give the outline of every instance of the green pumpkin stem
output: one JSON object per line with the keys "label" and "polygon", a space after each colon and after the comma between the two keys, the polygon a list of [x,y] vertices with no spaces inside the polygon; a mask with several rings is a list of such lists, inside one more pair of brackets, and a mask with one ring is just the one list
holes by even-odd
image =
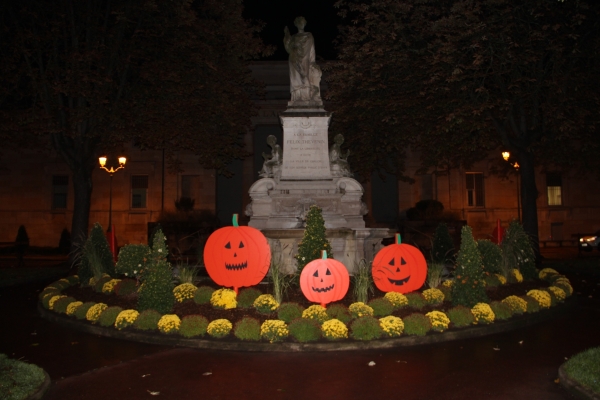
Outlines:
{"label": "green pumpkin stem", "polygon": [[233,226],[235,227],[239,227],[238,220],[238,214],[233,214],[232,221]]}
{"label": "green pumpkin stem", "polygon": [[398,232],[397,234],[396,232],[395,239],[396,244],[401,244],[401,236]]}
{"label": "green pumpkin stem", "polygon": [[322,250],[321,254],[321,258],[323,259],[327,259],[328,258],[326,250]]}

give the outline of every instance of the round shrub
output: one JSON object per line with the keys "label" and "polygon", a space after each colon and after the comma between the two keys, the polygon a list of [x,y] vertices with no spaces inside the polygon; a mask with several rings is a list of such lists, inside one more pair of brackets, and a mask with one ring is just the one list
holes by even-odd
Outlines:
{"label": "round shrub", "polygon": [[510,274],[511,274],[511,280],[518,283],[523,282],[523,277],[521,273],[518,269],[513,269]]}
{"label": "round shrub", "polygon": [[484,276],[484,280],[486,284],[486,287],[493,288],[500,286],[502,284],[499,279],[497,275],[498,274],[488,274]]}
{"label": "round shrub", "polygon": [[330,319],[336,319],[341,321],[346,324],[347,324],[352,320],[352,316],[348,308],[344,304],[336,303],[328,306],[326,312]]}
{"label": "round shrub", "polygon": [[438,305],[444,302],[445,297],[442,291],[436,288],[432,288],[424,291],[423,291],[422,295],[426,302],[430,305]]}
{"label": "round shrub", "polygon": [[205,336],[209,322],[204,316],[200,315],[187,315],[182,318],[178,333],[183,336],[187,338],[198,336]]}
{"label": "round shrub", "polygon": [[248,341],[256,341],[260,340],[261,336],[261,326],[260,322],[256,319],[251,317],[243,317],[241,320],[237,321],[234,327],[234,334],[238,339]]}
{"label": "round shrub", "polygon": [[279,306],[279,304],[276,300],[273,295],[269,294],[263,294],[259,295],[253,303],[254,308],[261,314],[270,314],[275,311],[276,311]]}
{"label": "round shrub", "polygon": [[282,320],[288,324],[297,318],[301,318],[304,308],[297,303],[291,302],[286,303],[282,303],[278,310],[278,319]]}
{"label": "round shrub", "polygon": [[80,301],[76,301],[71,303],[67,306],[66,313],[69,316],[73,316],[78,308],[84,303]]}
{"label": "round shrub", "polygon": [[142,330],[153,330],[157,329],[158,325],[158,321],[160,320],[161,316],[159,312],[149,309],[151,310],[145,310],[139,314],[133,325],[135,329]]}
{"label": "round shrub", "polygon": [[223,338],[229,334],[233,327],[232,323],[226,319],[219,319],[212,321],[208,324],[207,329],[207,333],[211,336],[215,338]]}
{"label": "round shrub", "polygon": [[325,308],[320,305],[314,305],[310,306],[302,312],[302,318],[310,319],[318,321],[319,323],[323,323],[329,319]]}
{"label": "round shrub", "polygon": [[570,281],[566,278],[561,278],[557,280],[556,280],[553,285],[554,286],[561,288],[565,293],[567,297],[571,296],[573,293],[573,289],[570,283]]}
{"label": "round shrub", "polygon": [[58,297],[53,301],[55,301],[62,295],[60,291],[48,291],[50,292],[46,292],[46,293],[41,300],[42,304],[42,306],[46,309],[50,309],[50,305],[49,304],[50,302],[53,298]]}
{"label": "round shrub", "polygon": [[184,283],[177,286],[173,289],[173,293],[176,301],[180,303],[190,299],[193,299],[196,291],[197,290],[196,286],[191,283]]}
{"label": "round shrub", "polygon": [[499,281],[501,285],[505,285],[507,282],[507,278],[500,274],[495,274],[496,277]]}
{"label": "round shrub", "polygon": [[322,334],[326,339],[331,340],[335,340],[344,339],[348,337],[348,329],[346,325],[341,321],[337,319],[333,319],[326,321],[322,324],[321,329]]}
{"label": "round shrub", "polygon": [[[444,297],[444,300],[450,302],[452,301],[452,288],[450,287],[444,286],[443,284],[438,287],[438,289],[443,293]],[[447,282],[453,282],[451,281],[444,281]]]}
{"label": "round shrub", "polygon": [[145,244],[129,244],[122,247],[119,251],[118,256],[118,260],[115,266],[115,270],[118,274],[122,274],[129,277],[138,277],[143,269],[150,254],[150,247]]}
{"label": "round shrub", "polygon": [[50,284],[49,286],[51,286],[61,291],[71,286],[70,282],[68,280],[64,279],[60,279]]}
{"label": "round shrub", "polygon": [[383,296],[389,301],[390,301],[395,309],[399,309],[400,308],[408,305],[408,299],[403,294],[396,292],[388,292]]}
{"label": "round shrub", "polygon": [[48,286],[42,290],[38,296],[39,300],[42,301],[46,296],[51,294],[53,295],[57,295],[61,293],[61,290],[58,289],[51,286]]}
{"label": "round shrub", "polygon": [[289,333],[293,338],[299,342],[303,343],[308,342],[315,341],[321,338],[321,326],[316,320],[301,318],[297,318],[290,323],[288,327]]}
{"label": "round shrub", "polygon": [[552,305],[552,301],[551,297],[549,293],[545,291],[534,289],[535,290],[531,290],[527,293],[527,297],[528,296],[535,299],[539,304],[540,308],[548,308]]}
{"label": "round shrub", "polygon": [[168,314],[162,316],[158,322],[157,326],[160,332],[165,334],[169,334],[178,332],[181,322],[180,318],[174,314]]}
{"label": "round shrub", "polygon": [[212,295],[215,290],[211,287],[205,286],[201,286],[195,291],[194,296],[194,302],[197,304],[208,304],[211,300]]}
{"label": "round shrub", "polygon": [[535,299],[529,296],[525,295],[526,296],[520,296],[520,298],[526,301],[526,312],[529,313],[534,313],[539,311],[540,307],[539,302]]}
{"label": "round shrub", "polygon": [[109,294],[114,293],[114,289],[117,284],[122,280],[119,279],[111,279],[103,285],[102,289],[102,293],[105,294]]}
{"label": "round shrub", "polygon": [[[546,289],[549,293],[553,294],[556,299],[557,302],[561,302],[565,300],[566,296],[566,294],[564,290],[563,289],[556,286],[551,286]],[[54,309],[56,310],[56,305],[55,303]]]}
{"label": "round shrub", "polygon": [[372,308],[362,302],[354,302],[356,303],[352,303],[349,307],[349,310],[353,318],[358,318],[366,316],[373,316],[374,312]]}
{"label": "round shrub", "polygon": [[73,314],[76,318],[81,320],[86,319],[86,316],[88,311],[92,306],[96,304],[95,302],[86,302],[77,307],[77,308]]}
{"label": "round shrub", "polygon": [[550,306],[554,306],[559,303],[559,301],[557,297],[554,293],[553,291],[548,290],[548,288],[543,288],[545,289],[540,289],[541,291],[546,293],[549,295],[550,299]]}
{"label": "round shrub", "polygon": [[513,314],[511,309],[509,305],[505,303],[498,301],[493,301],[490,303],[490,307],[495,316],[496,321],[497,320],[505,320],[511,318]]}
{"label": "round shrub", "polygon": [[387,316],[379,319],[379,323],[382,330],[384,336],[391,337],[397,337],[401,335],[404,329],[404,324],[401,318],[394,316]]}
{"label": "round shrub", "polygon": [[86,315],[86,319],[92,323],[96,323],[98,320],[100,316],[108,307],[108,305],[104,303],[98,303],[94,305],[87,311]]}
{"label": "round shrub", "polygon": [[252,307],[255,301],[262,293],[261,291],[255,288],[252,287],[239,290],[237,298],[238,307],[243,308],[248,308]]}
{"label": "round shrub", "polygon": [[474,323],[475,319],[470,309],[466,306],[458,305],[448,310],[447,315],[449,317],[450,321],[454,326],[459,328],[468,326]]}
{"label": "round shrub", "polygon": [[271,343],[283,340],[289,335],[289,331],[287,325],[284,321],[278,320],[266,320],[261,326],[260,331],[261,337],[267,340]]}
{"label": "round shrub", "polygon": [[442,332],[447,329],[450,323],[450,320],[445,313],[438,311],[432,311],[426,314],[429,319],[431,323],[432,329],[437,332]]}
{"label": "round shrub", "polygon": [[63,297],[57,300],[53,305],[53,311],[58,312],[56,313],[66,314],[67,308],[69,304],[76,301],[73,297],[67,296],[69,297]]}
{"label": "round shrub", "polygon": [[404,325],[404,333],[408,335],[425,336],[432,328],[430,320],[428,317],[420,313],[413,313],[403,319]]}
{"label": "round shrub", "polygon": [[104,284],[105,284],[113,279],[113,278],[107,275],[106,275],[95,281],[93,286],[93,290],[98,293],[103,293]]}
{"label": "round shrub", "polygon": [[65,295],[55,295],[51,297],[50,298],[48,301],[48,307],[46,307],[50,310],[53,310],[54,306],[55,303],[59,300],[68,296]]}
{"label": "round shrub", "polygon": [[365,316],[354,320],[350,326],[350,335],[353,339],[367,341],[377,339],[382,336],[383,332],[379,324],[379,320],[371,316]]}
{"label": "round shrub", "polygon": [[392,303],[387,299],[382,297],[380,298],[376,298],[372,300],[367,305],[373,309],[373,316],[378,317],[382,317],[390,315],[394,310]]}
{"label": "round shrub", "polygon": [[70,275],[64,278],[62,278],[68,281],[70,286],[71,286],[75,285],[79,283],[79,277],[76,275]]}
{"label": "round shrub", "polygon": [[98,320],[99,325],[106,327],[112,326],[115,324],[117,316],[119,315],[123,308],[116,306],[111,306],[104,310],[101,314]]}
{"label": "round shrub", "polygon": [[558,271],[555,270],[551,268],[545,268],[541,270],[540,270],[538,274],[538,277],[543,280],[548,280],[551,275],[559,275]]}
{"label": "round shrub", "polygon": [[229,309],[236,308],[237,304],[235,291],[230,289],[223,288],[217,290],[213,292],[211,297],[210,302],[215,308],[224,309]]}
{"label": "round shrub", "polygon": [[522,314],[526,312],[527,310],[527,301],[522,298],[517,296],[512,295],[502,300],[502,303],[506,304],[511,310],[512,314]]}
{"label": "round shrub", "polygon": [[407,294],[406,295],[408,302],[408,306],[414,308],[418,310],[420,310],[425,307],[427,303],[425,299],[421,293],[416,292],[412,292]]}
{"label": "round shrub", "polygon": [[120,312],[116,318],[114,326],[119,330],[132,326],[140,314],[137,310],[129,309]]}
{"label": "round shrub", "polygon": [[114,289],[114,293],[118,296],[125,296],[130,295],[138,291],[137,281],[133,279],[123,279],[115,285]]}
{"label": "round shrub", "polygon": [[471,311],[475,319],[474,324],[489,324],[493,322],[495,318],[495,316],[489,304],[485,303],[478,303],[472,307]]}

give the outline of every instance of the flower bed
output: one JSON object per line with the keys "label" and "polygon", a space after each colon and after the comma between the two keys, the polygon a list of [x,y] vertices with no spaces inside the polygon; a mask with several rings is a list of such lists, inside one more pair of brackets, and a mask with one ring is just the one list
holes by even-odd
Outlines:
{"label": "flower bed", "polygon": [[489,303],[480,303],[471,308],[453,305],[446,299],[440,297],[451,283],[445,283],[439,288],[409,295],[376,292],[375,297],[366,304],[353,302],[350,294],[340,301],[329,305],[326,309],[308,302],[300,294],[290,290],[286,303],[279,305],[269,293],[270,285],[260,285],[246,290],[255,292],[244,293],[244,289],[236,296],[234,291],[205,284],[195,289],[188,284],[174,289],[177,301],[172,311],[164,315],[150,310],[141,313],[136,310],[137,293],[116,296],[117,284],[109,294],[79,286],[77,277],[62,279],[46,287],[40,295],[41,305],[45,308],[64,315],[71,319],[79,318],[89,324],[106,326],[108,320],[115,331],[129,332],[142,331],[170,337],[206,339],[210,341],[232,342],[293,343],[392,340],[399,337],[440,335],[475,325],[488,325],[500,320],[514,319],[516,315],[535,313],[563,302],[572,292],[569,279],[545,268],[539,273],[542,279],[488,288]]}

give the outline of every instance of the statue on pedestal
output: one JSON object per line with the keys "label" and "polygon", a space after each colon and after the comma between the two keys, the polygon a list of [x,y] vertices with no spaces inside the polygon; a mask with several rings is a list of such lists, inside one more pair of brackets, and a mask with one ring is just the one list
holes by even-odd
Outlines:
{"label": "statue on pedestal", "polygon": [[291,36],[287,25],[284,29],[284,42],[285,48],[289,55],[291,103],[295,103],[299,102],[300,105],[310,105],[310,103],[316,103],[322,105],[320,93],[320,83],[322,72],[320,68],[315,61],[315,53],[314,38],[310,32],[304,32],[304,28],[306,24],[304,17],[297,17],[294,22],[295,26],[299,29],[297,34]]}
{"label": "statue on pedestal", "polygon": [[262,169],[259,172],[259,176],[266,178],[271,177],[275,177],[279,175],[282,161],[282,151],[281,147],[277,143],[277,138],[273,135],[269,135],[267,138],[267,143],[272,149],[270,155],[263,152],[262,155],[264,160]]}
{"label": "statue on pedestal", "polygon": [[329,154],[329,158],[332,176],[337,177],[343,176],[344,177],[352,177],[352,174],[350,170],[348,161],[347,160],[350,153],[349,149],[345,154],[341,151],[341,146],[344,141],[343,135],[339,134],[334,137],[334,143],[332,146]]}

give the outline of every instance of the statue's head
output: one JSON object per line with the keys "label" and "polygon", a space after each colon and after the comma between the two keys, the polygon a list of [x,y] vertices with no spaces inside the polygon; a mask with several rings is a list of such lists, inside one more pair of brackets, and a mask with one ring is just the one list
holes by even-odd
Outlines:
{"label": "statue's head", "polygon": [[277,138],[273,135],[269,135],[267,138],[267,143],[272,147],[276,144],[277,140]]}
{"label": "statue's head", "polygon": [[303,31],[306,24],[307,23],[304,17],[300,16],[294,20],[294,24],[298,29],[299,31]]}
{"label": "statue's head", "polygon": [[342,134],[337,134],[334,138],[334,142],[339,145],[340,145],[344,142],[344,138]]}

